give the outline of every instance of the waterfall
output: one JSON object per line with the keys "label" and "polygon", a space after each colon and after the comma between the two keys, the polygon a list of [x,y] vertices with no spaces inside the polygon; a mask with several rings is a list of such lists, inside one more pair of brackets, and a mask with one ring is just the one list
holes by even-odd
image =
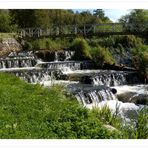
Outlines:
{"label": "waterfall", "polygon": [[23,67],[33,67],[36,63],[35,59],[31,58],[25,58],[21,57],[23,58],[12,58],[0,59],[0,69],[6,68],[10,68]]}
{"label": "waterfall", "polygon": [[96,108],[102,109],[104,107],[108,107],[111,111],[112,113],[117,115],[121,117],[123,120],[123,124],[124,122],[128,122],[130,123],[132,118],[133,119],[136,120],[138,115],[138,113],[137,111],[141,108],[133,103],[124,103],[120,101],[118,101],[117,97],[112,93],[110,89],[100,89],[102,90],[93,89],[95,90],[85,91],[82,90],[76,93],[75,92],[75,96],[78,102],[83,105],[83,106],[88,108],[91,109],[95,107]]}
{"label": "waterfall", "polygon": [[23,51],[21,52],[12,52],[7,56],[10,57],[34,57],[34,55],[32,51]]}
{"label": "waterfall", "polygon": [[9,72],[19,77],[23,80],[24,80],[29,83],[35,83],[33,84],[37,83],[40,83],[44,81],[48,81],[51,80],[51,71],[49,71],[46,69],[39,69],[41,70],[37,69],[32,69],[34,70],[29,70],[15,71],[11,70],[13,71]]}
{"label": "waterfall", "polygon": [[55,62],[59,61],[59,59],[58,52],[55,52],[55,61],[54,59]]}
{"label": "waterfall", "polygon": [[110,100],[115,100],[118,98],[114,97],[116,96],[112,94],[111,90],[107,89],[103,89],[99,90],[95,89],[94,90],[86,91],[82,90],[76,93],[75,92],[75,96],[80,103],[84,106],[86,106],[86,107],[91,105],[91,107],[97,106],[100,102]]}
{"label": "waterfall", "polygon": [[41,62],[36,65],[38,67],[42,67],[50,69],[61,69],[61,70],[66,68],[64,67],[67,67],[71,69],[72,70],[80,70],[81,68],[81,66],[82,62],[76,61],[59,61],[55,62]]}
{"label": "waterfall", "polygon": [[0,69],[6,68],[10,68],[25,67],[32,67],[37,63],[35,58],[32,52],[21,52],[19,53],[13,52],[9,54],[8,57],[4,58],[0,58]]}
{"label": "waterfall", "polygon": [[55,62],[60,61],[67,61],[71,60],[75,52],[73,51],[65,51],[57,52],[58,51],[54,52],[55,57],[54,60]]}
{"label": "waterfall", "polygon": [[98,85],[115,86],[130,84],[135,84],[140,83],[140,81],[136,72],[119,71],[107,70],[76,70],[74,71],[63,71],[63,75],[68,75],[70,78],[70,76],[75,77],[79,77],[81,82],[81,83],[92,84],[98,86]]}
{"label": "waterfall", "polygon": [[66,56],[65,61],[71,60],[75,53],[74,51],[65,51],[65,58]]}
{"label": "waterfall", "polygon": [[107,73],[101,74],[101,73],[96,76],[95,76],[92,78],[93,80],[94,85],[99,85],[114,86],[123,85],[128,83],[126,79],[126,78],[128,74],[126,73],[122,73],[118,72],[120,73]]}

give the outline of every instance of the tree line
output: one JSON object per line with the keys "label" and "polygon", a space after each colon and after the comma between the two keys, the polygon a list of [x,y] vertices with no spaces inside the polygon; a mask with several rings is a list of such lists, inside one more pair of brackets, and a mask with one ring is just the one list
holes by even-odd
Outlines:
{"label": "tree line", "polygon": [[42,10],[38,9],[31,10],[27,9],[22,9],[18,10],[12,9],[14,10],[0,10],[0,31],[3,32],[9,32],[18,28],[35,27],[44,27],[42,28],[48,27],[52,25],[77,25],[90,24],[94,24],[110,22],[112,21],[107,17],[105,15],[104,11],[101,9],[93,10],[93,12],[87,11],[82,11],[82,12],[70,10],[55,9],[51,9],[47,10],[47,9]]}
{"label": "tree line", "polygon": [[[13,9],[10,10],[0,10],[0,32],[10,32],[14,31],[19,28],[34,27],[40,27],[44,28],[48,27],[52,25],[60,26],[61,25],[79,25],[90,24],[107,23],[111,23],[112,21],[105,15],[104,10],[100,9],[98,9],[90,11],[89,10],[81,11],[68,10],[60,9],[16,9],[18,10]],[[137,9],[133,9],[130,13],[126,15],[121,17],[118,21],[122,23],[126,24],[126,26],[124,26],[125,31],[139,31],[148,30],[148,10]]]}

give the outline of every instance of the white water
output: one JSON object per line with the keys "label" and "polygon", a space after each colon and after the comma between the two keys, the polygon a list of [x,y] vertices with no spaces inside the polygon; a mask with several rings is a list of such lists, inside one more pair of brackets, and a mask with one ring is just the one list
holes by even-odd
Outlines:
{"label": "white water", "polygon": [[31,53],[33,52],[25,52],[19,53],[13,52],[9,54],[8,57],[4,58],[0,58],[0,69],[11,68],[26,67],[32,67],[36,64],[36,60],[33,54]]}
{"label": "white water", "polygon": [[111,110],[113,114],[117,114],[118,115],[123,119],[124,119],[129,122],[130,120],[130,118],[136,118],[137,114],[138,116],[137,112],[140,108],[138,107],[140,106],[138,106],[133,103],[124,103],[120,101],[116,100],[110,100],[108,101],[104,101],[100,102],[97,106],[100,110],[101,109],[105,106],[106,106]]}
{"label": "white water", "polygon": [[121,86],[116,86],[111,88],[115,88],[117,90],[117,94],[121,94],[129,92],[132,92],[137,94],[141,94],[148,95],[148,85],[132,85],[134,86],[130,85],[125,85]]}
{"label": "white water", "polygon": [[65,87],[69,85],[70,84],[76,84],[80,82],[75,81],[71,81],[57,80],[45,80],[44,78],[44,80],[40,82],[40,84],[46,87],[50,87],[57,84],[59,85],[63,85]]}
{"label": "white water", "polygon": [[82,62],[78,61],[55,61],[57,62],[53,61],[55,62],[41,62],[36,64],[36,67],[45,67],[49,69],[65,69],[63,68],[68,67],[72,70],[77,70],[81,69],[81,66]]}

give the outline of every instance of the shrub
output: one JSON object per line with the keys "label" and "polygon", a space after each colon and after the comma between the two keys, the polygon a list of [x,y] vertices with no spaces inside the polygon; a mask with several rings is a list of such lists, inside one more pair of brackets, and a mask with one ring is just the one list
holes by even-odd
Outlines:
{"label": "shrub", "polygon": [[90,47],[86,41],[86,40],[81,38],[77,38],[72,42],[72,46],[69,48],[75,51],[74,59],[79,60],[84,60],[91,59],[90,51]]}
{"label": "shrub", "polygon": [[104,63],[108,63],[111,64],[115,63],[115,61],[112,56],[108,49],[107,48],[103,48],[99,46],[95,48],[93,48],[90,50],[92,58],[93,61],[98,65],[102,67]]}
{"label": "shrub", "polygon": [[133,55],[133,63],[134,67],[136,67],[144,77],[145,78],[148,80],[148,46],[146,45],[141,45],[137,46],[138,47],[132,49]]}

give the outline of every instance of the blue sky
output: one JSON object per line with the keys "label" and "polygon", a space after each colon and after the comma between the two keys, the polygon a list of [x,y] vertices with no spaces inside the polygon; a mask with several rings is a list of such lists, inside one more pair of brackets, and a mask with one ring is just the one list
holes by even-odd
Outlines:
{"label": "blue sky", "polygon": [[105,13],[106,17],[107,15],[114,23],[116,21],[124,15],[128,14],[128,12],[129,14],[131,10],[127,9],[104,9]]}
{"label": "blue sky", "polygon": [[[117,22],[119,18],[123,17],[122,16],[127,14],[130,13],[131,10],[127,9],[103,9],[105,13],[105,15],[109,17],[113,22]],[[79,9],[76,10],[76,8],[74,11],[82,11],[86,10],[85,11],[89,9],[85,9],[77,10]],[[89,11],[93,11],[93,9],[92,9]]]}

